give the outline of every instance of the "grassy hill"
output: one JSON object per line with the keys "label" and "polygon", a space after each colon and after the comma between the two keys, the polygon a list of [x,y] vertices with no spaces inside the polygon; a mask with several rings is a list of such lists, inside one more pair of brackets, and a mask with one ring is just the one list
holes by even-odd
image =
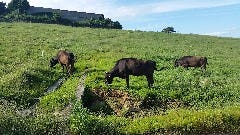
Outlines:
{"label": "grassy hill", "polygon": [[[195,35],[171,34],[150,32],[98,29],[66,27],[67,26],[24,23],[0,23],[0,62],[0,109],[0,134],[16,133],[45,134],[107,134],[147,134],[160,133],[164,134],[199,133],[240,133],[240,78],[240,52],[240,39],[215,37]],[[157,68],[165,67],[165,69],[154,73],[154,88],[148,89],[146,77],[130,77],[130,88],[126,89],[125,79],[115,78],[112,85],[108,88],[104,83],[104,76],[114,65],[117,60],[124,57],[133,57],[157,61]],[[49,60],[61,49],[67,49],[73,52],[77,57],[75,74],[69,78],[55,91],[46,95],[44,93],[49,86],[62,76],[62,71],[59,65],[54,69],[49,68]],[[207,56],[208,60],[207,70],[203,72],[199,69],[190,69],[176,68],[172,65],[176,59],[185,55]],[[79,84],[82,75],[86,68],[88,72],[85,83],[85,94],[81,102],[76,100],[76,89]],[[28,108],[37,103],[34,113],[26,116],[19,115],[18,110]]]}

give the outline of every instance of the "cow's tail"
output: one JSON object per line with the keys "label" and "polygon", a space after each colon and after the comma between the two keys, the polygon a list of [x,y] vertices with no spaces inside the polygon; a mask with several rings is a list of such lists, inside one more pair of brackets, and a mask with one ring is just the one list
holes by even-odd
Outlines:
{"label": "cow's tail", "polygon": [[167,67],[162,67],[159,69],[158,70],[155,66],[154,70],[159,71],[160,71],[166,68]]}
{"label": "cow's tail", "polygon": [[207,66],[208,65],[208,61],[206,57],[205,58]]}

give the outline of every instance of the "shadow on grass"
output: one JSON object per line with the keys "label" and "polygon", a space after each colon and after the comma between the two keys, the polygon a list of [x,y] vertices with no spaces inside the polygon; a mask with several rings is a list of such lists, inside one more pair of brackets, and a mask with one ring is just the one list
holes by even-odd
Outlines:
{"label": "shadow on grass", "polygon": [[86,87],[82,98],[83,103],[83,107],[88,108],[90,111],[91,112],[98,114],[110,115],[115,113],[114,112],[114,111],[110,106],[103,98],[104,97],[101,97],[87,88]]}
{"label": "shadow on grass", "polygon": [[57,78],[58,75],[54,72],[53,71],[36,68],[37,69],[32,69],[24,71],[23,73],[16,78],[14,78],[1,86],[2,88],[3,97],[2,98],[6,100],[11,102],[15,102],[17,106],[25,107],[29,107],[39,101],[39,97],[43,96],[43,95],[45,91],[48,86],[54,83]]}

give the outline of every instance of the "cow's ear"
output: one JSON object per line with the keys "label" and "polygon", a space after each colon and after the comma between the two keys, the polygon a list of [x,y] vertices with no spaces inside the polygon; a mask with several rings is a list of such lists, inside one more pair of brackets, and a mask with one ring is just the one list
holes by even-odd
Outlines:
{"label": "cow's ear", "polygon": [[106,76],[110,78],[111,76],[112,75],[108,72],[105,72]]}
{"label": "cow's ear", "polygon": [[52,56],[51,61],[57,61],[57,57],[53,57]]}
{"label": "cow's ear", "polygon": [[50,60],[50,61],[54,61],[54,57],[53,56]]}
{"label": "cow's ear", "polygon": [[200,60],[204,60],[204,57],[201,57]]}

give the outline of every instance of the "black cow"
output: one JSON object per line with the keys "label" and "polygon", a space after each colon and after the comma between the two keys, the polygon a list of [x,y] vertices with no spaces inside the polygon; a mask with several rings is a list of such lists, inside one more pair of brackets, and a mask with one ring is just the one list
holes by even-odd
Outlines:
{"label": "black cow", "polygon": [[175,67],[181,66],[187,69],[189,68],[187,67],[196,67],[194,68],[198,67],[201,67],[202,71],[203,69],[206,70],[206,65],[208,64],[207,62],[207,58],[205,57],[187,56],[183,56],[185,57],[182,57],[179,59],[175,61]]}
{"label": "black cow", "polygon": [[134,58],[123,58],[119,60],[118,60],[115,65],[110,72],[107,72],[105,76],[105,83],[107,84],[111,84],[113,80],[114,77],[118,77],[124,79],[126,79],[127,88],[129,88],[129,75],[138,76],[142,76],[142,75],[146,76],[148,83],[148,87],[152,87],[150,86],[154,83],[153,76],[154,70],[158,70],[156,68],[156,62],[151,60],[146,60],[148,61],[141,60]]}
{"label": "black cow", "polygon": [[72,52],[69,52],[64,50],[60,50],[55,57],[51,58],[50,63],[50,67],[54,67],[57,63],[61,64],[63,71],[64,73],[64,67],[65,67],[67,72],[69,75],[72,74],[72,73],[74,69],[74,64],[75,60],[74,55]]}

